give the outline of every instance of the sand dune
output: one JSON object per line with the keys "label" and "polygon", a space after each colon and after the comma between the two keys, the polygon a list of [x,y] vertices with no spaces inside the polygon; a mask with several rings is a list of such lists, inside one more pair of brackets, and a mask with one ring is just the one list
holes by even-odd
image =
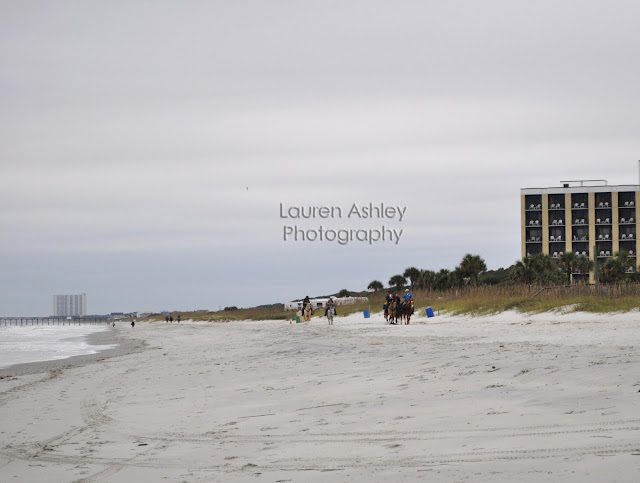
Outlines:
{"label": "sand dune", "polygon": [[323,319],[300,325],[274,321],[222,323],[140,324],[115,328],[119,336],[143,339],[147,345],[143,351],[38,373],[4,377],[0,382],[1,423],[0,480],[45,481],[199,481],[390,481],[423,479],[439,481],[635,481],[640,470],[640,314],[543,314],[534,316],[506,313],[489,317],[418,317],[411,326],[386,326],[379,313],[366,320],[360,314],[337,318],[333,327]]}

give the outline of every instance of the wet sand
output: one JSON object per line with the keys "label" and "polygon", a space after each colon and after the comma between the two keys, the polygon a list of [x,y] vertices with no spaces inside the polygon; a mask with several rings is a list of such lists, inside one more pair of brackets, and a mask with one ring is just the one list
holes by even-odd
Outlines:
{"label": "wet sand", "polygon": [[122,352],[25,365],[0,372],[0,401],[5,415],[0,422],[0,480],[51,481],[409,481],[636,481],[640,468],[640,314],[544,314],[533,316],[508,313],[490,317],[418,317],[411,326],[387,326],[378,313],[365,320],[361,314],[337,318],[333,327],[320,318],[303,325],[275,321],[220,323],[141,323],[117,327],[112,336],[124,342]]}
{"label": "wet sand", "polygon": [[88,344],[98,346],[115,345],[115,347],[97,352],[98,353],[70,357],[65,359],[61,359],[20,364],[0,369],[0,379],[32,374],[36,374],[49,371],[74,367],[90,363],[102,361],[107,358],[125,355],[143,349],[145,345],[144,341],[126,336],[121,332],[110,328],[106,331],[93,333],[87,336]]}

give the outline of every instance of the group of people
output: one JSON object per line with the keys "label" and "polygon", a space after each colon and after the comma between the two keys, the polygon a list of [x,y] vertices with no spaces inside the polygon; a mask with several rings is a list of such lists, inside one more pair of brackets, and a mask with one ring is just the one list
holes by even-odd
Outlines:
{"label": "group of people", "polygon": [[[329,313],[329,308],[333,308],[333,313],[337,315],[336,308],[336,301],[332,298],[334,297],[329,297],[329,300],[327,300],[327,305],[324,310],[324,314],[326,318],[328,311]],[[307,308],[307,304],[308,304],[312,314],[313,314],[313,308],[311,305],[311,300],[308,295],[307,295],[302,302],[302,313]]]}
{"label": "group of people", "polygon": [[[168,314],[166,314],[165,317],[165,321],[173,323],[174,319],[172,315]],[[181,315],[179,314],[176,319],[178,323],[181,321]]]}
{"label": "group of people", "polygon": [[[337,311],[336,309],[337,305],[333,296],[328,299],[324,315],[327,316],[330,308],[334,309],[332,314],[337,315]],[[304,316],[305,309],[307,309],[307,305],[309,306],[309,310],[311,314],[313,314],[313,310],[309,296],[307,295],[304,299],[302,303],[302,308],[301,310]]]}
{"label": "group of people", "polygon": [[[389,290],[383,307],[385,318],[388,314],[388,308],[391,303],[395,301],[398,313],[402,314],[405,312],[405,308],[410,301],[414,299],[413,295],[409,289],[405,289],[402,299],[397,292]],[[333,309],[333,314],[337,315],[336,307],[337,305],[333,297],[330,297],[327,302],[324,315],[328,316],[329,309]],[[309,296],[306,296],[302,303],[302,312],[304,316],[305,310],[307,310],[312,314],[313,312]],[[412,314],[413,310],[411,310]]]}
{"label": "group of people", "polygon": [[[394,301],[397,308],[398,313],[402,314],[405,312],[405,308],[410,301],[414,299],[413,295],[409,289],[406,289],[401,299],[398,293],[391,290],[388,291],[385,302],[383,306],[385,317],[388,315],[388,306]],[[313,314],[311,303],[309,296],[307,296],[303,299],[301,313],[306,318]],[[329,297],[325,310],[324,316],[328,316],[329,310],[332,309],[333,315],[337,315],[336,309],[337,305],[333,297]],[[414,313],[412,309],[410,313]]]}
{"label": "group of people", "polygon": [[387,295],[385,304],[383,306],[385,317],[388,313],[388,308],[390,304],[395,301],[400,313],[404,313],[404,310],[408,302],[413,299],[413,296],[409,289],[406,289],[401,299],[397,292],[392,292],[392,290],[389,290]]}

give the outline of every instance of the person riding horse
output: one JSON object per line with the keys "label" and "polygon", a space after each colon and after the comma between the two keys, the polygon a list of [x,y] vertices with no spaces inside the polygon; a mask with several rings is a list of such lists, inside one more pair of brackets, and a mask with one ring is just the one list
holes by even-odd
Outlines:
{"label": "person riding horse", "polygon": [[414,299],[410,299],[407,303],[403,316],[405,320],[407,325],[410,324],[410,319],[414,312]]}
{"label": "person riding horse", "polygon": [[391,300],[387,304],[389,308],[392,308],[392,310],[388,310],[389,320],[393,320],[392,324],[396,324],[400,314],[400,308],[401,300],[397,293],[393,293]]}
{"label": "person riding horse", "polygon": [[393,295],[391,290],[389,290],[388,293],[385,298],[385,303],[383,306],[385,318],[387,317],[388,313],[388,308],[389,304],[393,299]]}
{"label": "person riding horse", "polygon": [[408,302],[413,299],[413,296],[409,289],[405,289],[405,292],[402,299],[402,303],[400,309],[400,313],[404,315],[405,309],[405,308]]}
{"label": "person riding horse", "polygon": [[393,295],[393,301],[395,301],[398,309],[399,310],[401,306],[401,302],[402,302],[397,292],[396,291]]}
{"label": "person riding horse", "polygon": [[301,314],[303,317],[303,321],[307,322],[311,320],[311,315],[313,315],[313,310],[312,305],[308,296],[306,296],[303,302],[302,307]]}
{"label": "person riding horse", "polygon": [[337,315],[336,304],[333,298],[334,297],[330,297],[327,303],[327,305],[325,311],[325,316],[327,316],[328,310],[333,307],[333,311],[334,315]]}
{"label": "person riding horse", "polygon": [[332,297],[330,297],[327,303],[327,305],[325,311],[325,315],[328,319],[329,325],[333,325],[333,320],[335,315],[337,315],[336,308],[336,304]]}

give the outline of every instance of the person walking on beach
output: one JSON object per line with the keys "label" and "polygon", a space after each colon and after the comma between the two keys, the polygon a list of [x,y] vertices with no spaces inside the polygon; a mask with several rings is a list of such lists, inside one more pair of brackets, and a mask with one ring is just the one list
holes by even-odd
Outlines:
{"label": "person walking on beach", "polygon": [[179,324],[181,320],[181,316],[179,313],[177,316],[177,321]]}
{"label": "person walking on beach", "polygon": [[170,322],[169,321],[169,315],[167,314],[166,313],[165,318],[166,323]]}
{"label": "person walking on beach", "polygon": [[132,320],[131,325],[132,329],[135,325],[135,321],[133,320]]}
{"label": "person walking on beach", "polygon": [[169,320],[172,324],[173,322],[173,316],[171,316],[173,315],[169,316]]}

